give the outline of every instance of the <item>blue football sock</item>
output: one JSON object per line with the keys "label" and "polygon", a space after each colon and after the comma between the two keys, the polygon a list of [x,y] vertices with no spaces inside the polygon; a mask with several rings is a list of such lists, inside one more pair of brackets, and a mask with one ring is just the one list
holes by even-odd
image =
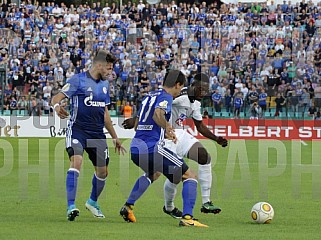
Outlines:
{"label": "blue football sock", "polygon": [[140,198],[147,189],[151,183],[150,179],[144,175],[137,179],[137,180],[134,186],[126,203],[132,205],[134,205],[136,201]]}
{"label": "blue football sock", "polygon": [[182,196],[183,200],[183,216],[188,215],[193,216],[193,209],[196,201],[197,191],[197,180],[193,179],[188,179],[183,182]]}
{"label": "blue football sock", "polygon": [[91,200],[96,201],[97,201],[98,198],[103,190],[105,185],[106,179],[102,179],[98,178],[97,177],[95,173],[92,180],[92,189],[90,197]]}
{"label": "blue football sock", "polygon": [[78,179],[79,175],[79,171],[77,169],[71,168],[70,168],[67,173],[66,182],[66,186],[67,198],[68,206],[73,205],[74,205],[76,196]]}

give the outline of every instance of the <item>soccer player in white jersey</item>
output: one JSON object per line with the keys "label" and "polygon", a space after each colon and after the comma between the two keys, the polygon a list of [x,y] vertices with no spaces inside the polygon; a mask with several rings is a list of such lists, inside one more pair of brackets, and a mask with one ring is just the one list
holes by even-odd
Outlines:
{"label": "soccer player in white jersey", "polygon": [[[166,142],[168,148],[177,153],[178,156],[187,158],[198,162],[199,166],[198,178],[201,187],[202,203],[201,212],[218,214],[222,210],[213,204],[210,197],[210,193],[212,184],[212,175],[211,156],[200,142],[194,137],[185,131],[183,125],[184,120],[191,116],[197,129],[203,136],[216,142],[223,147],[226,147],[228,143],[226,139],[213,134],[202,121],[201,108],[201,100],[209,92],[209,79],[207,75],[202,73],[199,73],[194,76],[194,82],[187,88],[183,89],[182,94],[173,101],[171,120],[170,121],[174,128],[178,140],[176,145],[170,141]],[[166,179],[164,186],[165,205],[163,209],[164,212],[175,218],[180,218],[182,215],[181,211],[174,206],[174,200],[177,190],[177,186]],[[133,128],[136,118],[124,120],[123,126],[127,129]]]}

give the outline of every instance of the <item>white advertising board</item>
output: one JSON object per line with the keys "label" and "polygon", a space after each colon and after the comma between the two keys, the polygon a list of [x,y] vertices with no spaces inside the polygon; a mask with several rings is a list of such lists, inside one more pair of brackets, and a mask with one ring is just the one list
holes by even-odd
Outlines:
{"label": "white advertising board", "polygon": [[[65,137],[67,128],[67,120],[60,120],[57,116],[53,117],[43,116],[45,117],[15,116],[0,116],[0,137]],[[125,130],[121,125],[124,119],[122,118],[112,118],[112,121],[119,138],[133,138],[134,134],[134,130]],[[103,130],[106,134],[107,138],[111,138],[106,129]]]}

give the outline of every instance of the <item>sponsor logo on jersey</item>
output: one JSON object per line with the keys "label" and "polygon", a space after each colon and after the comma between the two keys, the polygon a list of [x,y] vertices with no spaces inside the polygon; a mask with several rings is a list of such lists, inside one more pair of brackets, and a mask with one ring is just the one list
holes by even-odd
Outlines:
{"label": "sponsor logo on jersey", "polygon": [[105,102],[93,101],[92,98],[93,100],[93,95],[91,94],[90,96],[85,98],[84,100],[84,104],[87,106],[96,107],[105,107],[106,103],[105,105]]}
{"label": "sponsor logo on jersey", "polygon": [[147,130],[148,130],[148,131],[153,129],[153,125],[138,125],[137,128],[137,130],[144,130],[142,131]]}
{"label": "sponsor logo on jersey", "polygon": [[183,123],[184,121],[187,117],[187,115],[182,113],[179,117],[175,122],[177,125],[182,126],[183,126]]}
{"label": "sponsor logo on jersey", "polygon": [[169,102],[165,100],[161,102],[160,101],[159,106],[163,108],[167,108],[168,103]]}
{"label": "sponsor logo on jersey", "polygon": [[70,83],[68,83],[64,85],[62,89],[63,92],[67,92],[70,88]]}

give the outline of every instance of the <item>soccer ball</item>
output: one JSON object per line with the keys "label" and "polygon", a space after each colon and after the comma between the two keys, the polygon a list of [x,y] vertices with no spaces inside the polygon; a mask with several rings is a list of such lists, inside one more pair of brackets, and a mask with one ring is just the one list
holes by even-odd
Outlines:
{"label": "soccer ball", "polygon": [[265,202],[257,202],[252,208],[251,212],[251,216],[254,221],[258,223],[270,223],[274,216],[274,210],[272,206],[269,203]]}

